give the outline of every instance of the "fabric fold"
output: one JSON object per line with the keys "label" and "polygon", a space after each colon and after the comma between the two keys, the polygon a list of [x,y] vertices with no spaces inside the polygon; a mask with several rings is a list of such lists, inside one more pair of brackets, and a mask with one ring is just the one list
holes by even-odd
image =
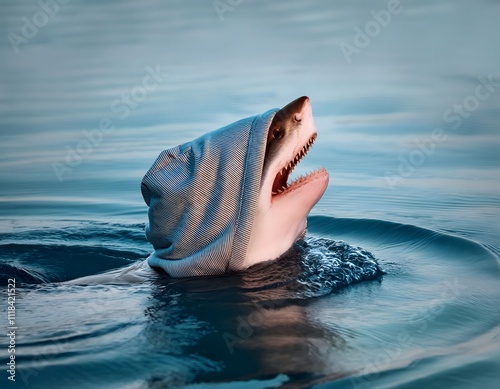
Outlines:
{"label": "fabric fold", "polygon": [[149,207],[148,214],[149,222],[146,228],[146,237],[155,250],[147,260],[151,267],[164,269],[171,277],[184,277],[221,274],[231,271],[242,270],[245,258],[259,194],[268,130],[277,109],[273,109],[259,115],[246,118],[204,135],[190,142],[162,151],[141,182],[142,196]]}

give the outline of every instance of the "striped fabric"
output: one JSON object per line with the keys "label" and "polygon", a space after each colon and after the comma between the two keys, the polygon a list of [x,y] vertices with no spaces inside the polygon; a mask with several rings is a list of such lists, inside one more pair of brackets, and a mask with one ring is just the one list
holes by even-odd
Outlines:
{"label": "striped fabric", "polygon": [[247,118],[206,134],[188,143],[163,151],[143,178],[141,186],[142,195],[149,208],[148,214],[149,222],[146,228],[146,237],[156,250],[148,257],[149,266],[163,268],[171,277],[184,277],[223,274],[229,271],[242,270],[248,245],[259,192],[268,130],[277,108],[259,115]]}

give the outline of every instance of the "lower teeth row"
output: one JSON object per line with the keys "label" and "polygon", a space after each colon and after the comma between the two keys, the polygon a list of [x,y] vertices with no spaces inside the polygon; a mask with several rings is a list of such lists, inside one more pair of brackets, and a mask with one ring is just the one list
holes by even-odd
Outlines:
{"label": "lower teeth row", "polygon": [[281,187],[281,188],[276,191],[272,191],[272,195],[280,194],[281,193],[291,186],[298,183],[312,175],[319,172],[325,169],[322,167],[317,169],[316,169],[311,172],[306,174],[305,176],[301,176],[292,181],[286,185]]}

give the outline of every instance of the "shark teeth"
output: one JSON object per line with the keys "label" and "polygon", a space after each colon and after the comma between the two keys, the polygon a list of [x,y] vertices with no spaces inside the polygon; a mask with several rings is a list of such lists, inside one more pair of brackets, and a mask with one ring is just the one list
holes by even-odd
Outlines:
{"label": "shark teeth", "polygon": [[[294,157],[294,158],[285,165],[279,172],[282,176],[287,175],[287,180],[293,170],[301,160],[307,153],[313,144],[317,137],[315,133]],[[280,188],[276,190],[272,191],[272,195],[276,195],[282,193],[292,186],[298,184],[307,180],[313,175],[325,170],[324,168],[320,168],[310,173],[308,173],[304,176],[299,177],[289,183],[288,182]]]}
{"label": "shark teeth", "polygon": [[313,176],[320,173],[326,172],[326,169],[323,167],[316,169],[311,172],[307,173],[305,176],[301,176],[293,180],[288,184],[286,185],[289,187],[294,185],[299,184],[305,181],[306,181]]}
{"label": "shark teeth", "polygon": [[283,186],[275,192],[273,190],[272,194],[274,195],[279,194],[284,192],[287,188],[286,186]]}

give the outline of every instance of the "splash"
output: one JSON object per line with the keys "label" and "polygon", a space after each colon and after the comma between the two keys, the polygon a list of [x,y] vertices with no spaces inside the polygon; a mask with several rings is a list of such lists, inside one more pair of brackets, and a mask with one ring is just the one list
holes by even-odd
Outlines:
{"label": "splash", "polygon": [[384,273],[373,254],[362,248],[350,245],[343,241],[336,241],[324,238],[308,237],[297,244],[303,251],[301,265],[303,271],[296,281],[303,286],[300,290],[303,297],[315,297],[328,294],[351,284],[367,280],[371,280],[379,278]]}

